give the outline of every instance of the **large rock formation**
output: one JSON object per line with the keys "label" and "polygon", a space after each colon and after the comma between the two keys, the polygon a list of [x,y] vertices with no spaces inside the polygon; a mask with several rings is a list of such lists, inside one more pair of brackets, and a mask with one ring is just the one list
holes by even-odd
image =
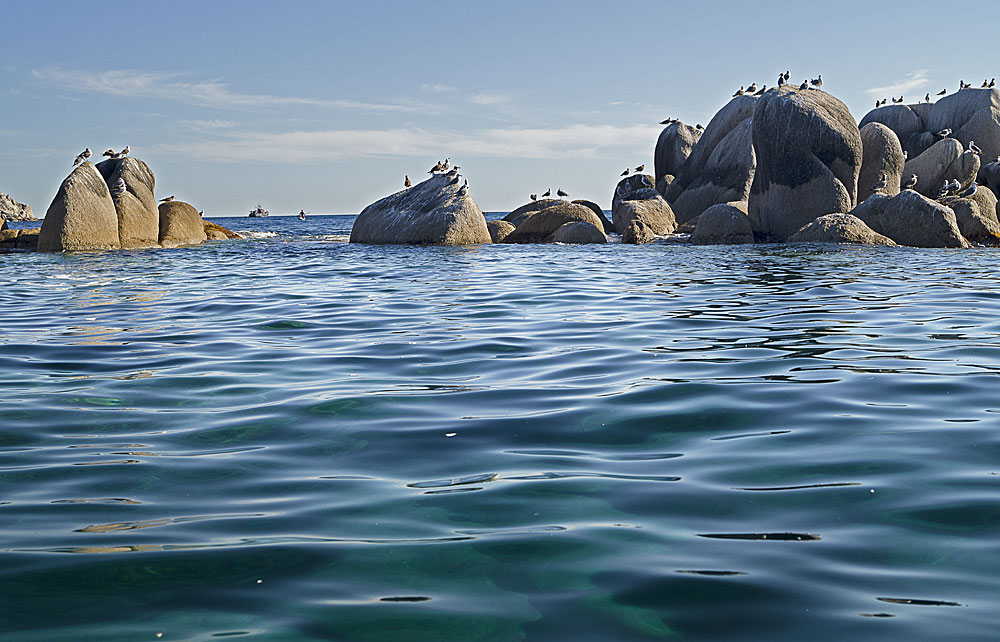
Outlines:
{"label": "large rock formation", "polygon": [[705,131],[675,120],[666,126],[660,134],[657,140],[654,152],[654,174],[657,184],[665,176],[675,177]]}
{"label": "large rock formation", "polygon": [[935,197],[945,181],[956,179],[961,183],[963,189],[971,184],[976,178],[979,168],[979,160],[977,155],[971,152],[964,152],[961,143],[952,138],[945,138],[940,140],[921,154],[906,161],[903,169],[902,180],[907,181],[911,175],[917,174],[916,192],[928,197]]}
{"label": "large rock formation", "polygon": [[616,205],[612,213],[612,220],[616,230],[622,237],[622,243],[633,244],[650,242],[660,235],[673,233],[676,228],[676,219],[668,203],[653,188],[645,188],[630,193]]}
{"label": "large rock formation", "polygon": [[960,233],[954,211],[946,206],[931,200],[912,190],[907,189],[892,197],[874,194],[861,204],[851,213],[859,218],[874,231],[888,237],[900,245],[923,247],[968,247],[967,243]]}
{"label": "large rock formation", "polygon": [[862,158],[862,144],[859,130],[847,107],[839,100],[820,90],[797,90],[787,86],[770,90],[759,99],[753,117],[753,141],[757,163],[749,198],[749,213],[756,233],[766,239],[785,240],[814,218],[828,213],[850,211],[856,204],[858,179]]}
{"label": "large rock formation", "polygon": [[925,128],[927,132],[935,132],[947,128],[952,130],[951,136],[958,140],[967,148],[972,140],[982,150],[982,154],[988,159],[993,159],[1000,154],[1000,89],[973,89],[959,91],[942,98],[935,103],[930,111]]}
{"label": "large rock formation", "polygon": [[[995,210],[995,203],[990,209],[981,209],[980,205],[981,199],[954,197],[948,197],[938,201],[943,205],[948,207],[954,211],[959,229],[963,237],[976,244],[993,246],[1000,245],[1000,223],[997,218]],[[984,187],[976,190],[990,194],[989,190]]]}
{"label": "large rock formation", "polygon": [[858,127],[863,128],[871,123],[878,123],[887,127],[895,133],[902,148],[912,158],[923,152],[936,139],[931,135],[928,141],[925,122],[917,110],[913,109],[916,105],[891,104],[874,109],[864,116],[860,122]]}
{"label": "large rock formation", "polygon": [[18,202],[9,195],[0,193],[0,220],[15,221],[35,221],[36,219],[30,206]]}
{"label": "large rock formation", "polygon": [[[138,158],[126,157],[119,159],[111,159],[100,162],[96,166],[111,189],[111,194],[117,211],[120,243],[122,248],[144,248],[156,246],[159,232],[159,217],[157,203],[155,197],[155,177],[147,164]],[[125,188],[121,190],[113,189],[121,178]]]}
{"label": "large rock formation", "polygon": [[428,179],[412,187],[384,198],[366,207],[355,220],[350,237],[351,243],[392,244],[425,244],[448,245],[491,243],[490,235],[481,209],[461,184],[461,177],[455,172],[434,174]]}
{"label": "large rock formation", "polygon": [[743,94],[734,98],[712,118],[687,160],[677,173],[664,193],[680,223],[694,218],[711,205],[733,201],[746,200],[754,174],[756,160],[753,145],[753,129],[752,118],[759,99]]}
{"label": "large rock formation", "polygon": [[752,226],[746,211],[746,203],[741,201],[714,205],[708,208],[696,218],[697,224],[691,236],[691,243],[698,245],[737,244],[754,243]]}
{"label": "large rock formation", "polygon": [[159,204],[159,244],[166,248],[201,244],[207,240],[207,236],[203,222],[197,210],[188,203],[175,200]]}
{"label": "large rock formation", "polygon": [[[863,148],[863,159],[858,181],[858,202],[863,201],[876,191],[892,196],[899,192],[905,161],[899,139],[889,127],[877,122],[872,122],[861,127],[860,132]],[[881,187],[875,189],[884,174],[886,179]]]}
{"label": "large rock formation", "polygon": [[591,224],[599,231],[602,227],[600,219],[587,207],[564,201],[557,202],[525,219],[511,232],[503,239],[503,243],[536,243],[545,242],[549,236],[566,223],[581,221]]}
{"label": "large rock formation", "polygon": [[47,211],[40,231],[37,249],[43,251],[106,250],[120,248],[117,213],[108,187],[100,173],[92,163],[84,161],[64,180]]}
{"label": "large rock formation", "polygon": [[891,239],[876,232],[866,225],[862,220],[851,214],[835,213],[818,217],[803,227],[789,238],[789,242],[816,242],[862,244],[892,246],[897,244]]}

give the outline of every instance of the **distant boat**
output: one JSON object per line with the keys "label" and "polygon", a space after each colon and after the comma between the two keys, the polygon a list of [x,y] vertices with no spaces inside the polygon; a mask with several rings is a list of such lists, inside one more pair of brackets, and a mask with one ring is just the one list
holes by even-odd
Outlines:
{"label": "distant boat", "polygon": [[270,214],[267,210],[263,209],[259,203],[256,209],[249,212],[249,217],[266,217]]}

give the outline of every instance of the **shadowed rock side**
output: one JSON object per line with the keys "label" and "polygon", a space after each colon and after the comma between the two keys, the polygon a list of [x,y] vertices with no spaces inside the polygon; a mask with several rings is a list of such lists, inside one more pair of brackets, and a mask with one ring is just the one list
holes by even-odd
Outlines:
{"label": "shadowed rock side", "polygon": [[[963,237],[975,244],[994,246],[1000,244],[1000,226],[995,211],[995,204],[991,209],[985,210],[981,209],[978,201],[971,198],[949,197],[938,201],[943,205],[948,207],[954,211],[959,229]],[[981,188],[976,191],[990,192],[985,188]]]}
{"label": "shadowed rock side", "polygon": [[355,220],[350,237],[351,243],[392,244],[424,244],[447,245],[490,243],[491,239],[481,209],[462,186],[460,178],[450,173],[437,174],[414,186],[384,198],[366,207]]}
{"label": "shadowed rock side", "polygon": [[[684,164],[702,135],[703,131],[681,122],[673,122],[665,127],[661,132],[657,140],[654,152],[654,177],[658,184],[665,175],[675,176]],[[661,191],[661,195],[665,192]]]}
{"label": "shadowed rock side", "polygon": [[1000,89],[967,89],[943,97],[932,105],[925,129],[929,132],[936,132],[946,128],[951,128],[953,137],[968,147],[970,140],[974,141],[988,160],[1000,155]]}
{"label": "shadowed rock side", "polygon": [[615,189],[612,200],[612,213],[622,199],[639,190],[655,188],[655,183],[652,176],[644,174],[634,174],[620,180]]}
{"label": "shadowed rock side", "polygon": [[543,240],[547,243],[582,244],[591,244],[595,243],[600,244],[607,243],[607,239],[604,233],[592,224],[581,221],[566,222],[558,228],[550,235]]}
{"label": "shadowed rock side", "polygon": [[604,234],[610,234],[614,232],[614,228],[612,223],[607,218],[600,206],[593,202],[587,200],[580,199],[572,201],[572,203],[587,207],[599,217],[602,223]]}
{"label": "shadowed rock side", "polygon": [[987,215],[992,212],[995,217],[1000,221],[1000,211],[998,211],[998,200],[991,190],[984,186],[979,186],[970,198],[978,204],[981,213]]}
{"label": "shadowed rock side", "polygon": [[100,162],[96,166],[107,184],[114,187],[120,177],[124,181],[125,191],[111,191],[118,217],[119,237],[122,248],[145,248],[157,246],[159,230],[159,219],[158,208],[155,196],[155,177],[148,165],[143,161],[133,157],[127,157],[120,159],[111,159]]}
{"label": "shadowed rock side", "polygon": [[696,217],[713,205],[735,201],[743,201],[747,199],[755,171],[756,161],[752,140],[753,122],[749,117],[739,123],[718,143],[702,167],[702,171],[695,177],[670,205],[680,224]]}
{"label": "shadowed rock side", "polygon": [[995,161],[982,166],[979,175],[979,182],[989,188],[998,199],[1000,199],[1000,161]]}
{"label": "shadowed rock side", "polygon": [[887,127],[895,133],[902,148],[912,158],[926,150],[936,139],[931,135],[929,141],[924,137],[926,130],[924,119],[911,106],[899,104],[891,104],[874,109],[864,116],[859,124],[859,128],[863,128],[871,123],[878,123]]}
{"label": "shadowed rock side", "polygon": [[503,220],[511,223],[515,228],[521,223],[535,213],[546,208],[565,202],[561,199],[553,199],[543,199],[527,203],[517,208],[505,216]]}
{"label": "shadowed rock side", "polygon": [[65,251],[118,249],[120,245],[118,233],[118,217],[108,188],[100,173],[92,163],[84,161],[64,180],[48,209],[41,227],[37,249],[41,251]]}
{"label": "shadowed rock side", "polygon": [[818,217],[803,227],[789,238],[789,242],[817,242],[862,244],[892,246],[897,245],[893,240],[874,231],[860,219],[853,215],[841,213],[835,213]]}
{"label": "shadowed rock side", "polygon": [[697,217],[697,224],[691,236],[691,243],[698,245],[737,244],[754,243],[752,226],[746,211],[746,203],[741,201],[714,205],[708,208]]}
{"label": "shadowed rock side", "polygon": [[612,219],[616,230],[622,236],[621,243],[632,244],[652,242],[657,236],[673,233],[676,228],[676,219],[668,203],[653,188],[645,188],[630,193],[616,205],[612,213]]}
{"label": "shadowed rock side", "polygon": [[493,243],[501,243],[516,228],[513,224],[505,220],[493,220],[487,222],[487,227]]}
{"label": "shadowed rock side", "polygon": [[9,195],[0,193],[0,220],[15,221],[34,221],[36,219],[30,206],[18,202]]}
{"label": "shadowed rock side", "polygon": [[946,138],[940,140],[921,154],[906,161],[901,179],[906,182],[913,173],[918,177],[915,191],[925,196],[934,197],[945,181],[957,178],[964,186],[968,186],[975,174],[968,175],[974,164],[978,173],[978,161],[967,157],[965,160],[960,160],[963,155],[962,145],[956,139]]}
{"label": "shadowed rock side", "polygon": [[159,213],[159,243],[162,247],[167,248],[201,244],[207,240],[207,236],[203,222],[197,210],[190,204],[177,200],[160,204],[158,209]]}
{"label": "shadowed rock side", "polygon": [[545,242],[549,236],[565,224],[578,221],[592,224],[597,231],[602,228],[601,221],[589,208],[565,201],[559,202],[533,214],[525,219],[511,232],[503,239],[503,243],[538,243]]}
{"label": "shadowed rock side", "polygon": [[856,204],[858,179],[862,158],[862,144],[859,130],[847,107],[839,100],[820,90],[797,90],[786,87],[770,90],[758,100],[753,119],[753,141],[757,163],[749,198],[749,212],[755,233],[765,239],[785,240],[814,218],[828,213],[850,211]]}
{"label": "shadowed rock side", "polygon": [[[752,117],[758,101],[754,96],[742,95],[732,99],[715,114],[704,130],[693,150],[683,165],[674,175],[674,180],[666,189],[664,196],[669,203],[674,203],[680,195],[702,175],[709,160],[722,141],[736,128]],[[692,216],[698,216],[699,211]]]}
{"label": "shadowed rock side", "polygon": [[875,193],[851,212],[876,232],[888,237],[900,245],[920,247],[949,247],[956,248],[968,246],[959,229],[954,211],[949,208],[914,191],[907,189],[892,197]]}
{"label": "shadowed rock side", "polygon": [[[858,181],[858,202],[862,201],[876,191],[889,195],[898,194],[904,169],[904,161],[902,149],[898,137],[891,129],[881,123],[873,122],[865,125],[860,129],[863,151],[863,159]],[[883,185],[876,190],[883,174],[887,175]]]}

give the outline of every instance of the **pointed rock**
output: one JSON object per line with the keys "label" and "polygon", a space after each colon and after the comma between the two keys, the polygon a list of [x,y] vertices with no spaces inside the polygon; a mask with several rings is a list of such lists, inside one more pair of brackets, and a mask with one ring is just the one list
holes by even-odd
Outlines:
{"label": "pointed rock", "polygon": [[38,251],[108,250],[120,248],[117,213],[108,188],[100,173],[90,161],[84,161],[64,180],[46,213],[39,235]]}

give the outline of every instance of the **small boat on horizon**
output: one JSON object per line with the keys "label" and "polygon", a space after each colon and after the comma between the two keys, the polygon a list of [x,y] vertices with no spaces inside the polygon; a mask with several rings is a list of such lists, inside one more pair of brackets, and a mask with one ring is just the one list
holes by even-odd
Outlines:
{"label": "small boat on horizon", "polygon": [[258,204],[256,209],[249,212],[249,217],[266,217],[270,214],[268,211],[262,208],[261,204]]}

